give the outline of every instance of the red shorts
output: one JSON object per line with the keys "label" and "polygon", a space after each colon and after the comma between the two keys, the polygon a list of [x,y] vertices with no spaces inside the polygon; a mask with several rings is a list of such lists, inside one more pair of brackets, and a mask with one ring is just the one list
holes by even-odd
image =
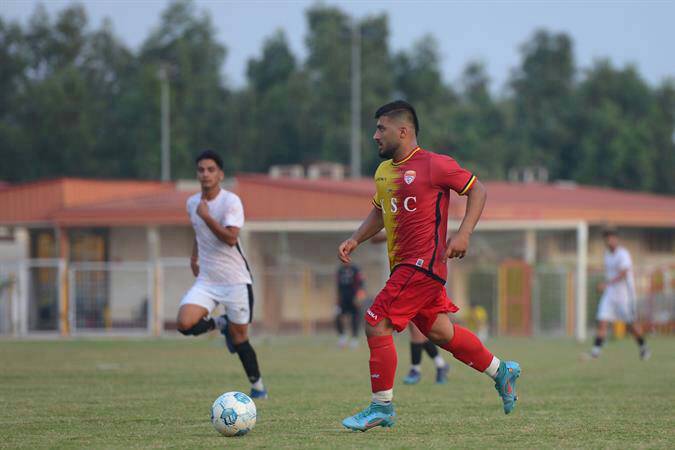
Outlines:
{"label": "red shorts", "polygon": [[445,288],[442,284],[421,271],[409,266],[399,266],[394,272],[376,298],[371,306],[366,312],[365,319],[372,327],[385,318],[389,319],[397,332],[403,331],[411,320],[423,334],[427,334],[435,321],[438,314],[443,313],[456,312],[460,309],[447,297]]}

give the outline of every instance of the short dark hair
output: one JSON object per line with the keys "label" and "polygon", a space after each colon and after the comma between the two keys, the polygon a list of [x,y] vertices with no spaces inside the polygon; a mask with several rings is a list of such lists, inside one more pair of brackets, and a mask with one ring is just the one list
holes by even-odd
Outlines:
{"label": "short dark hair", "polygon": [[198,164],[202,160],[206,159],[210,159],[214,161],[221,171],[223,168],[223,160],[215,151],[207,149],[201,152],[196,158],[195,163]]}
{"label": "short dark hair", "polygon": [[602,231],[603,238],[604,237],[615,236],[618,236],[618,231],[616,227],[612,226],[605,226]]}
{"label": "short dark hair", "polygon": [[415,110],[411,104],[403,100],[397,100],[381,106],[376,112],[375,115],[376,120],[382,116],[403,116],[414,124],[416,136],[419,134],[419,122]]}

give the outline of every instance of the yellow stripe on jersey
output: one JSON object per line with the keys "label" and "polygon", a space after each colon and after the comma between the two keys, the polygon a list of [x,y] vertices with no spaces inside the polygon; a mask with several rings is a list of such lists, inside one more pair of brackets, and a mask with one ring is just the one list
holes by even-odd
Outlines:
{"label": "yellow stripe on jersey", "polygon": [[404,163],[410,159],[416,153],[421,149],[418,145],[417,147],[412,150],[411,153],[402,160],[398,162],[394,162],[392,159],[392,164],[393,166],[397,166]]}
{"label": "yellow stripe on jersey", "polygon": [[463,190],[458,194],[460,195],[464,195],[470,190],[474,183],[476,179],[476,175],[472,175],[470,179],[467,183]]}

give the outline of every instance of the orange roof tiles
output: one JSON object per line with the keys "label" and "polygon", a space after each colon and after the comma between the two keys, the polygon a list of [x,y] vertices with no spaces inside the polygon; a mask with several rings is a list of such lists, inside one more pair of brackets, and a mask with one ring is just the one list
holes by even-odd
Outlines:
{"label": "orange roof tiles", "polygon": [[[45,222],[66,226],[115,226],[189,224],[184,203],[191,192],[180,191],[171,183],[132,181],[103,181],[72,179],[60,179],[10,187],[0,191],[0,224]],[[482,220],[532,221],[537,220],[585,220],[594,224],[609,222],[625,226],[675,226],[675,196],[665,196],[595,187],[548,184],[523,184],[500,182],[485,182],[489,197]],[[271,178],[265,175],[242,174],[237,176],[233,190],[242,197],[248,221],[315,221],[360,220],[370,211],[374,185],[371,179],[349,180],[344,181]],[[450,210],[450,218],[461,218],[465,207],[465,199],[453,195]]]}
{"label": "orange roof tiles", "polygon": [[0,191],[0,223],[42,223],[52,221],[54,214],[70,207],[86,204],[136,196],[145,193],[165,192],[174,190],[174,185],[152,181],[102,180],[92,180],[72,178],[60,178],[7,186]]}

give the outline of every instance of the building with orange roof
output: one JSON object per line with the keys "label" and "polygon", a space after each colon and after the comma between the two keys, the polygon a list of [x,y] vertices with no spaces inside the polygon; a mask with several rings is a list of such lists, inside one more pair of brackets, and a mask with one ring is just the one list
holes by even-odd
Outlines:
{"label": "building with orange roof", "polygon": [[[173,322],[180,297],[192,281],[187,262],[194,236],[185,210],[185,200],[200,187],[193,183],[62,178],[8,186],[0,190],[0,276],[11,281],[0,295],[12,300],[0,303],[0,329],[22,334],[43,331],[67,334],[101,330],[131,329],[159,334]],[[450,266],[449,291],[459,305],[482,305],[489,313],[494,331],[511,334],[534,334],[551,329],[583,339],[594,303],[587,277],[601,266],[602,252],[601,228],[608,223],[619,227],[625,244],[644,269],[669,267],[675,263],[675,197],[565,184],[487,182],[488,202],[467,258]],[[335,248],[369,212],[373,188],[371,179],[353,180],[278,178],[256,174],[242,174],[229,181],[227,188],[237,192],[244,204],[247,222],[240,238],[254,270],[257,305],[255,311],[258,323],[272,332],[299,326],[306,332],[332,320],[334,301],[333,273],[337,265]],[[371,298],[386,281],[388,268],[383,246],[367,244],[358,249],[356,259],[365,271]],[[456,229],[465,209],[465,198],[451,199],[449,228]],[[661,270],[663,291],[672,291],[671,272]]]}

